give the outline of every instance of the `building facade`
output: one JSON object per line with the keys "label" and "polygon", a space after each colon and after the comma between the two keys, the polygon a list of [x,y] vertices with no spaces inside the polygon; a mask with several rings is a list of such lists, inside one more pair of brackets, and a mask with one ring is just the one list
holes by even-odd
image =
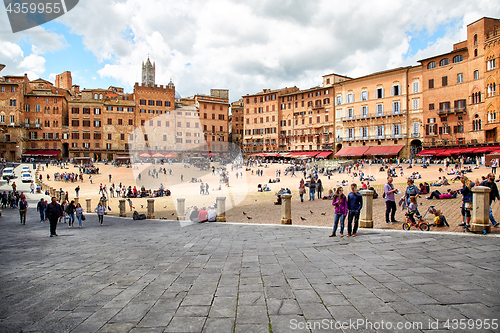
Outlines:
{"label": "building facade", "polygon": [[243,99],[239,99],[231,104],[231,118],[229,131],[230,137],[230,142],[242,148],[244,128],[244,104]]}

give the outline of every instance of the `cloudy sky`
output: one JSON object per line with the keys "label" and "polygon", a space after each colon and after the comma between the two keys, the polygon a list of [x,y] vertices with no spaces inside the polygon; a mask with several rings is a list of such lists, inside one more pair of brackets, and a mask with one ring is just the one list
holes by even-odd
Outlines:
{"label": "cloudy sky", "polygon": [[403,65],[416,65],[419,59],[450,51],[452,44],[466,39],[466,25],[484,16],[500,18],[500,6],[497,0],[466,1],[458,0],[373,1],[301,0],[202,0],[198,1],[170,0],[80,0],[79,4],[64,16],[38,27],[13,34],[5,10],[0,8],[0,63],[7,65],[0,75],[21,75],[27,72],[30,79],[41,77],[53,82],[56,74],[69,70],[73,76],[73,83],[85,88],[106,88],[111,85],[124,87],[130,93],[135,82],[141,82],[141,63],[149,57],[156,62],[156,84],[167,84],[172,77],[177,91],[183,96],[191,96],[197,93],[208,94],[211,88],[225,88],[230,90],[230,101],[237,100],[241,95],[258,92],[265,88],[275,88],[294,86],[305,89],[322,84],[322,75],[334,73],[355,77]]}

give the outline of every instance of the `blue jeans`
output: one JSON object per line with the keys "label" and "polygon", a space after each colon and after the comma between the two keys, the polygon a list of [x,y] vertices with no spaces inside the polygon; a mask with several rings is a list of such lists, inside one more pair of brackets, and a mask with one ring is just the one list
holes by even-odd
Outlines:
{"label": "blue jeans", "polygon": [[310,189],[309,194],[309,200],[313,200],[314,202],[315,198],[315,189]]}
{"label": "blue jeans", "polygon": [[333,233],[335,233],[336,232],[339,220],[340,220],[340,234],[343,234],[344,228],[344,223],[346,215],[342,214],[335,214],[334,217],[334,222]]}
{"label": "blue jeans", "polygon": [[46,211],[43,210],[39,211],[40,217],[40,222],[43,222],[45,219],[45,212]]}
{"label": "blue jeans", "polygon": [[71,214],[69,214],[69,218],[68,225],[73,225],[75,220],[75,214],[73,213]]}
{"label": "blue jeans", "polygon": [[80,228],[82,225],[82,215],[77,215],[77,219],[79,223]]}
{"label": "blue jeans", "polygon": [[495,225],[498,223],[494,218],[492,211],[491,205],[490,203],[489,210],[489,218],[492,224]]}
{"label": "blue jeans", "polygon": [[[349,211],[348,216],[348,225],[347,230],[348,228],[348,234],[351,235],[356,233],[358,228],[359,217],[360,213],[359,211]],[[353,223],[353,219],[354,221],[354,225],[352,225]]]}

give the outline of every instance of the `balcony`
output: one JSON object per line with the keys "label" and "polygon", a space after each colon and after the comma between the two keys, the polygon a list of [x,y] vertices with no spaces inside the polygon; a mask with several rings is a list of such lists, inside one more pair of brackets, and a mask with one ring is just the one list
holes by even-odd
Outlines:
{"label": "balcony", "polygon": [[32,129],[42,129],[42,125],[40,124],[31,124],[25,123],[24,126],[25,128]]}
{"label": "balcony", "polygon": [[440,109],[436,110],[437,114],[439,115],[458,114],[465,114],[466,112],[466,108],[465,106],[463,107],[450,108],[444,109]]}
{"label": "balcony", "polygon": [[362,115],[356,115],[345,117],[340,118],[343,122],[348,121],[365,120],[384,117],[389,117],[405,115],[406,114],[406,110],[400,110],[402,111],[398,111],[389,113],[381,113]]}

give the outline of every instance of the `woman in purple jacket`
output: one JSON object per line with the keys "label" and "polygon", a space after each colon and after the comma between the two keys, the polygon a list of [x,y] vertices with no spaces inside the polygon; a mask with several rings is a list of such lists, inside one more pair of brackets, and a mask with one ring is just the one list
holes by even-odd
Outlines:
{"label": "woman in purple jacket", "polygon": [[343,193],[343,187],[338,187],[333,197],[332,205],[335,207],[334,223],[333,232],[329,237],[335,237],[338,224],[340,218],[340,236],[343,237],[344,224],[345,218],[348,212],[347,197]]}

